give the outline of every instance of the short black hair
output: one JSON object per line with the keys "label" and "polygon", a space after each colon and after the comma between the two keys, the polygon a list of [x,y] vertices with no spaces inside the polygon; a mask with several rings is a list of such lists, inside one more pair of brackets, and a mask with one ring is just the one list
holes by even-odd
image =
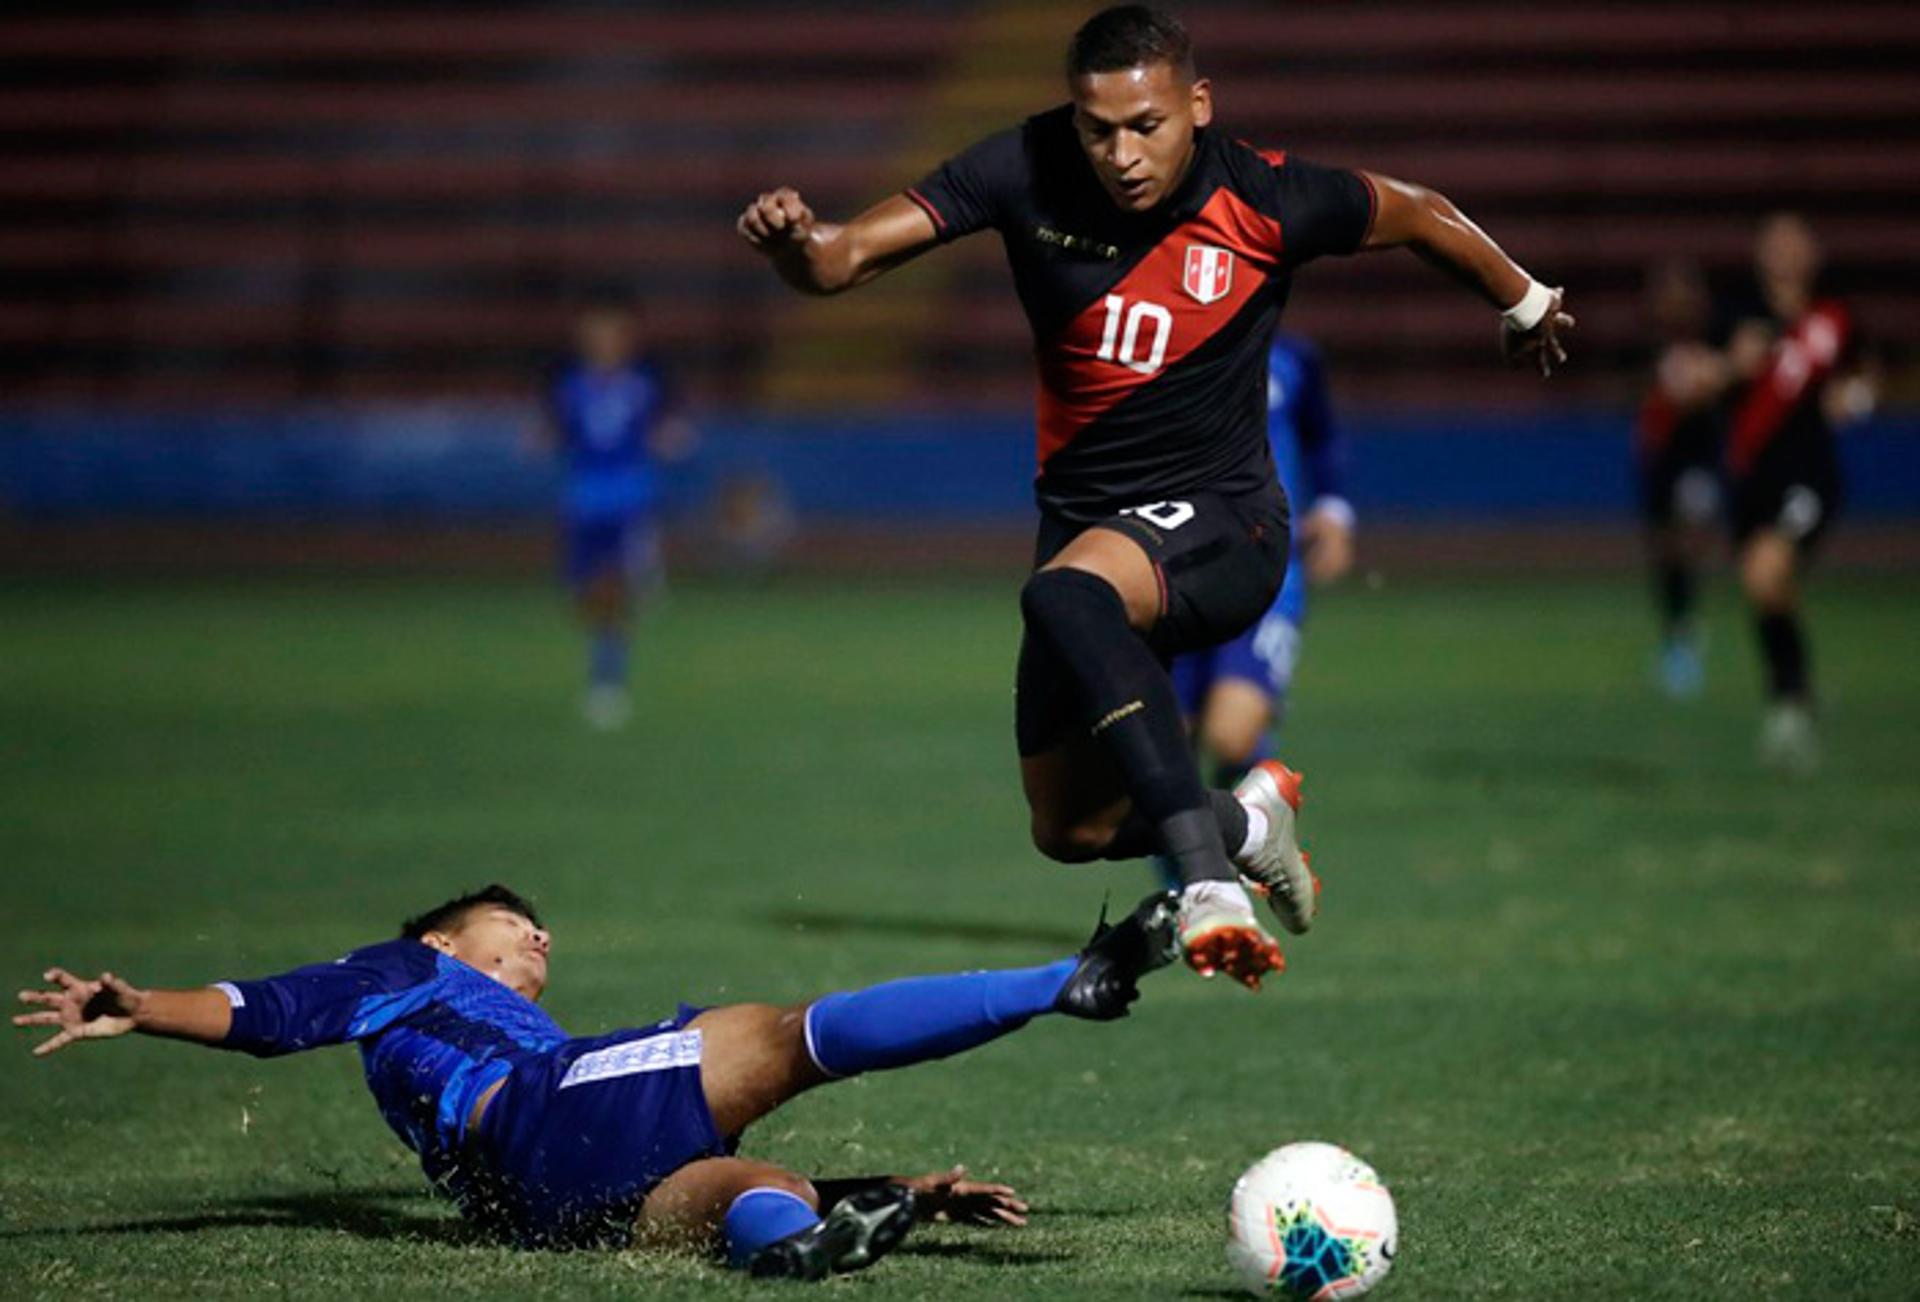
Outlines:
{"label": "short black hair", "polygon": [[1067,74],[1070,81],[1091,73],[1116,71],[1166,62],[1191,81],[1196,73],[1191,39],[1183,23],[1170,12],[1152,5],[1131,4],[1108,7],[1091,17],[1075,33],[1067,53]]}
{"label": "short black hair", "polygon": [[404,922],[401,927],[401,938],[418,940],[429,932],[450,930],[459,926],[467,913],[476,908],[487,906],[503,907],[522,916],[539,928],[542,924],[531,902],[504,885],[493,883],[481,889],[447,901]]}

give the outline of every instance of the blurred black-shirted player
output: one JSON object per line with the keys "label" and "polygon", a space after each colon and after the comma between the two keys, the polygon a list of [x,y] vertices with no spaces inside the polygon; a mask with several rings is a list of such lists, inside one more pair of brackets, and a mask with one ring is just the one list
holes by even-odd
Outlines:
{"label": "blurred black-shirted player", "polygon": [[1853,419],[1870,411],[1874,392],[1862,369],[1856,324],[1845,303],[1819,292],[1822,252],[1812,229],[1797,215],[1780,212],[1763,221],[1755,246],[1755,296],[1734,308],[1727,355],[1733,378],[1725,451],[1730,516],[1740,572],[1766,668],[1769,708],[1761,732],[1761,758],[1778,767],[1806,772],[1818,763],[1810,666],[1798,595],[1806,562],[1841,507],[1842,484],[1834,430],[1836,416]]}
{"label": "blurred black-shirted player", "polygon": [[1565,356],[1556,335],[1571,325],[1557,292],[1535,282],[1442,196],[1417,186],[1259,150],[1212,128],[1211,85],[1196,76],[1189,37],[1177,21],[1150,6],[1126,5],[1099,12],[1076,33],[1066,59],[1071,102],[983,140],[913,187],[841,225],[819,222],[792,188],[763,192],[739,218],[739,230],[795,289],[826,295],[856,286],[944,242],[990,227],[1000,232],[1035,339],[1039,376],[1036,570],[1021,592],[1025,633],[1018,671],[1016,728],[1035,844],[1054,859],[1131,858],[1164,849],[1184,877],[1181,935],[1188,962],[1207,975],[1223,969],[1250,986],[1283,965],[1277,944],[1257,925],[1239,873],[1264,892],[1288,930],[1307,929],[1318,894],[1294,837],[1296,787],[1258,769],[1235,793],[1203,789],[1165,663],[1172,654],[1231,639],[1267,610],[1286,573],[1288,512],[1266,445],[1264,354],[1295,269],[1318,256],[1405,245],[1448,269],[1505,312],[1507,349],[1547,371]]}
{"label": "blurred black-shirted player", "polygon": [[1696,613],[1698,572],[1717,534],[1713,530],[1721,511],[1722,402],[1727,382],[1725,357],[1711,339],[1712,304],[1702,272],[1692,263],[1674,262],[1655,267],[1648,278],[1646,306],[1657,341],[1650,387],[1640,407],[1635,434],[1635,461],[1661,628],[1660,681],[1669,695],[1679,698],[1696,696],[1705,684]]}

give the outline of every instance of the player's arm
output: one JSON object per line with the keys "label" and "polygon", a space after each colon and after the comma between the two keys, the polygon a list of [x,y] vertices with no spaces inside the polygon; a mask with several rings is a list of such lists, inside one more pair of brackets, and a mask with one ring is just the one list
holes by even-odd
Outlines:
{"label": "player's arm", "polygon": [[143,990],[108,972],[89,982],[57,966],[44,973],[50,988],[20,991],[19,1000],[40,1010],[14,1016],[16,1027],[51,1027],[54,1033],[33,1049],[41,1057],[79,1041],[117,1038],[134,1032],[184,1040],[269,1057],[340,1043],[376,1032],[426,999],[436,972],[434,951],[411,940],[390,942],[355,952],[334,963],[313,965],[259,980],[227,981],[196,990]]}
{"label": "player's arm", "polygon": [[1544,377],[1567,358],[1560,335],[1574,326],[1574,318],[1563,310],[1564,291],[1539,284],[1445,196],[1424,187],[1374,173],[1364,174],[1374,190],[1376,206],[1372,227],[1363,247],[1369,249],[1406,247],[1466,285],[1503,312],[1502,343],[1509,360],[1535,364]]}
{"label": "player's arm", "polygon": [[220,990],[210,987],[194,990],[142,990],[108,971],[89,981],[56,966],[42,973],[49,988],[19,991],[19,1001],[39,1010],[13,1016],[13,1025],[23,1028],[50,1027],[54,1033],[33,1047],[34,1056],[46,1056],[80,1040],[111,1040],[134,1032],[213,1045],[224,1043],[231,1027],[232,1009],[228,999]]}
{"label": "player's arm", "polygon": [[763,193],[743,211],[736,225],[743,238],[767,257],[783,280],[801,292],[825,296],[853,288],[913,259],[939,242],[934,222],[924,210],[903,195],[892,196],[845,223],[819,222],[797,191],[786,187]]}
{"label": "player's arm", "polygon": [[1356,516],[1345,492],[1344,445],[1332,413],[1320,357],[1311,353],[1303,374],[1295,422],[1309,494],[1309,505],[1300,526],[1309,579],[1320,584],[1337,582],[1352,569]]}

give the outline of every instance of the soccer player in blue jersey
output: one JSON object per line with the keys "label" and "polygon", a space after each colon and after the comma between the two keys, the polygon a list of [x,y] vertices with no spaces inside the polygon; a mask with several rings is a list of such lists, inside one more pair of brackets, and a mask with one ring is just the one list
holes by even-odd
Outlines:
{"label": "soccer player in blue jersey", "polygon": [[1290,500],[1303,506],[1283,587],[1265,615],[1239,636],[1218,646],[1177,658],[1173,666],[1175,685],[1201,750],[1215,761],[1214,786],[1232,787],[1258,762],[1271,762],[1270,733],[1283,717],[1305,622],[1308,580],[1323,584],[1341,579],[1352,565],[1354,513],[1344,491],[1345,448],[1331,415],[1321,357],[1311,343],[1295,334],[1277,334],[1268,354],[1268,433],[1276,470]]}
{"label": "soccer player in blue jersey", "polygon": [[34,1054],[139,1032],[269,1057],[351,1041],[359,1046],[368,1086],[389,1126],[419,1158],[429,1181],[483,1229],[528,1248],[705,1242],[754,1275],[813,1279],[866,1266],[899,1242],[918,1214],[986,1224],[1023,1224],[1026,1207],[1008,1186],[966,1180],[960,1168],[920,1176],[817,1180],[736,1154],[745,1128],[800,1093],[832,1080],[939,1059],[994,1040],[1049,1012],[1099,1021],[1125,1016],[1141,977],[1177,956],[1173,896],[1155,893],[1116,926],[1101,926],[1081,953],[1041,967],[912,978],[790,1006],[747,1004],[679,1011],[647,1027],[573,1039],[537,1004],[547,984],[551,938],[528,901],[498,884],[446,903],[404,923],[401,937],[274,977],[181,990],[144,990],[109,972],[89,981],[56,966],[43,973],[49,988],[21,991],[16,1026],[52,1028]]}
{"label": "soccer player in blue jersey", "polygon": [[592,302],[577,320],[575,354],[551,376],[545,396],[547,437],[564,460],[566,473],[563,506],[564,571],[590,636],[589,684],[584,703],[585,718],[598,729],[619,728],[631,714],[628,686],[629,628],[638,587],[659,573],[659,542],[653,516],[657,494],[655,460],[657,455],[679,455],[691,440],[688,426],[671,416],[668,390],[659,369],[643,353],[639,314],[629,300],[610,297]]}

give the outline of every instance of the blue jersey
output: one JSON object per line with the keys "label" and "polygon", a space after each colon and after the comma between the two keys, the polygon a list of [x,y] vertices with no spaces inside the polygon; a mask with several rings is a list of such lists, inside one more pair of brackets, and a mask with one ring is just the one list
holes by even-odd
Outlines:
{"label": "blue jersey", "polygon": [[567,507],[576,516],[615,516],[639,511],[650,502],[654,487],[649,442],[651,432],[667,407],[667,392],[658,371],[648,363],[637,361],[613,371],[600,371],[577,361],[565,365],[553,379],[547,400],[568,470]]}
{"label": "blue jersey", "polygon": [[265,979],[219,983],[232,1006],[232,1023],[224,1046],[266,1057],[352,1041],[359,1043],[367,1084],[390,1127],[419,1157],[429,1179],[437,1183],[456,1169],[468,1119],[480,1095],[527,1059],[549,1054],[567,1042],[567,1036],[549,1015],[530,1000],[463,963],[415,940],[401,939],[359,949],[334,962],[306,967]]}
{"label": "blue jersey", "polygon": [[1331,415],[1322,362],[1318,351],[1303,338],[1282,333],[1275,336],[1268,357],[1268,434],[1276,467],[1298,519],[1320,498],[1344,498],[1344,449]]}

